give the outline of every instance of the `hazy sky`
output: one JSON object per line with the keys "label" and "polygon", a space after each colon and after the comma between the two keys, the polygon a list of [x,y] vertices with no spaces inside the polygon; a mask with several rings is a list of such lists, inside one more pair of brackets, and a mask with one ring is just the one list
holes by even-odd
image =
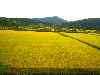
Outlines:
{"label": "hazy sky", "polygon": [[97,18],[99,17],[100,19],[100,0],[0,0],[0,17],[21,17],[22,19],[22,17],[26,18],[24,17],[28,18],[41,17],[54,16],[58,16],[67,20],[74,20],[86,18]]}

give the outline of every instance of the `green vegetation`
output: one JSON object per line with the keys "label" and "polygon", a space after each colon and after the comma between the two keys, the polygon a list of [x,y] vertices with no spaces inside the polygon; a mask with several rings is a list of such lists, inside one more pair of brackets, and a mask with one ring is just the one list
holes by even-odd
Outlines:
{"label": "green vegetation", "polygon": [[11,30],[26,31],[43,31],[41,32],[45,31],[49,32],[54,31],[59,32],[57,31],[61,32],[62,31],[71,33],[75,32],[74,33],[78,32],[79,33],[94,33],[92,32],[96,33],[100,33],[100,18],[91,18],[75,21],[66,21],[58,17],[54,17],[38,18],[31,18],[33,19],[25,18],[2,18],[1,16],[0,21],[0,27],[1,31],[3,29],[7,30]]}

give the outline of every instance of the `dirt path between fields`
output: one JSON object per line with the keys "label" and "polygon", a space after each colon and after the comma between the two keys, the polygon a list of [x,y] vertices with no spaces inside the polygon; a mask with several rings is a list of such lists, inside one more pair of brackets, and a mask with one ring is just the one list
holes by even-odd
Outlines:
{"label": "dirt path between fields", "polygon": [[70,36],[66,34],[60,33],[61,32],[57,33],[65,37],[71,37],[69,38],[74,39],[80,42],[92,47],[97,49],[100,50],[100,47],[97,46],[92,44],[78,39],[72,36]]}

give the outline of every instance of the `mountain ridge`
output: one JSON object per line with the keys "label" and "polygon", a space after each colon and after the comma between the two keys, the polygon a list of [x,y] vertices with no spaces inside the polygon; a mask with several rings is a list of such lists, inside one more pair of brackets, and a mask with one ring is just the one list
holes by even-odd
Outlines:
{"label": "mountain ridge", "polygon": [[67,22],[67,21],[57,16],[53,16],[51,17],[38,18],[31,18],[34,20],[39,20],[43,22],[51,23],[52,24],[61,25],[62,23]]}
{"label": "mountain ridge", "polygon": [[11,18],[1,17],[0,20],[0,26],[2,27],[6,26],[4,27],[9,27],[24,26],[37,26],[39,27],[44,26],[49,27],[52,26],[50,27],[56,26],[58,29],[58,27],[61,28],[70,28],[85,29],[96,29],[100,30],[100,18],[91,18],[79,20],[73,21],[68,21],[56,16],[54,16],[52,17],[38,18]]}

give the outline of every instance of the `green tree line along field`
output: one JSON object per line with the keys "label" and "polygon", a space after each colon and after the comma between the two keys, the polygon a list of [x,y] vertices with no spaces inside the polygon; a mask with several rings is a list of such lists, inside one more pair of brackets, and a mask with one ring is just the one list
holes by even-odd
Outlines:
{"label": "green tree line along field", "polygon": [[50,32],[50,31],[54,31],[59,32],[57,31],[61,32],[60,31],[68,32],[72,33],[70,32],[77,32],[84,33],[82,32],[89,33],[87,32],[94,33],[92,32],[100,33],[100,18],[90,18],[81,20],[73,21],[66,21],[60,18],[55,17],[43,18],[40,19],[36,18],[38,19],[34,18],[30,19],[31,18],[10,18],[0,17],[0,27],[1,31],[3,29],[8,30],[12,30],[27,31],[41,31],[39,32],[43,31]]}

